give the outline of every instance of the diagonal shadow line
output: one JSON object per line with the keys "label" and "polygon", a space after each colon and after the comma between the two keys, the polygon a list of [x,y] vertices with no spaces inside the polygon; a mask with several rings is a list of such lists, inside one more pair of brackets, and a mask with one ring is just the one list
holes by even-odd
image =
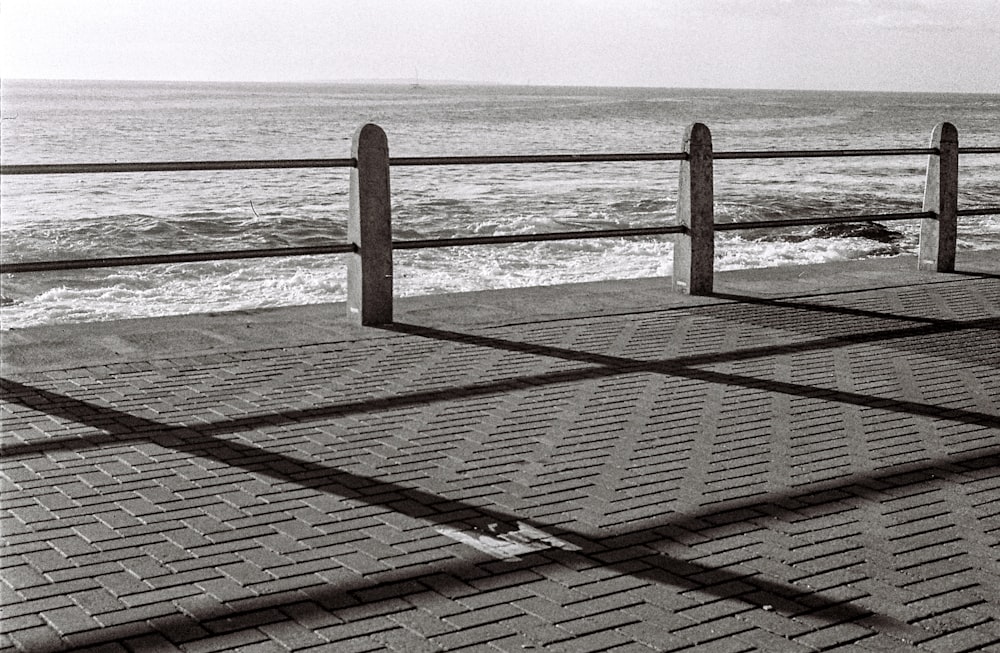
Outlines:
{"label": "diagonal shadow line", "polygon": [[[179,452],[205,457],[267,477],[390,510],[420,520],[444,524],[460,524],[482,532],[487,523],[499,524],[509,531],[516,531],[520,522],[550,533],[555,528],[497,510],[443,497],[425,491],[356,474],[233,441],[206,437],[195,428],[168,426],[113,409],[6,380],[2,388],[8,400],[46,413],[55,406],[57,415],[109,430],[111,435],[131,435],[137,427],[144,438]],[[571,564],[580,557],[623,574],[678,587],[682,592],[693,590],[734,599],[730,585],[734,582],[744,583],[760,604],[774,596],[787,604],[808,596],[802,607],[802,614],[835,609],[831,622],[872,618],[872,611],[786,583],[667,556],[660,560],[655,552],[640,558],[645,568],[636,568],[634,558],[626,560],[602,559],[603,554],[615,552],[614,540],[645,533],[652,536],[647,542],[665,539],[664,531],[712,529],[711,518],[739,511],[758,510],[762,518],[767,507],[776,507],[786,512],[788,501],[804,501],[805,506],[794,513],[804,519],[828,502],[844,503],[842,496],[816,501],[805,501],[820,492],[848,491],[855,486],[871,492],[866,482],[900,480],[906,485],[940,481],[950,473],[943,467],[984,466],[1000,467],[1000,448],[927,464],[912,464],[807,486],[809,489],[770,494],[768,501],[756,497],[724,502],[724,506],[679,518],[672,516],[632,531],[597,540],[572,529],[561,528],[556,534],[581,547],[579,552],[549,549],[525,556],[529,568],[540,559]],[[444,573],[466,575],[492,560],[483,556],[480,562],[458,561],[444,565],[436,564],[433,572],[406,573],[390,580],[364,581],[329,588],[319,594],[332,600],[346,592],[361,592],[392,584],[417,582]],[[276,595],[244,600],[250,605],[241,612],[251,614],[290,601],[287,595]],[[205,620],[234,617],[232,610],[200,615]],[[715,580],[710,585],[693,580],[696,575],[710,571]],[[157,620],[160,629],[169,624],[169,617]],[[188,619],[177,617],[178,628]],[[295,595],[291,602],[302,601],[302,595]]]}
{"label": "diagonal shadow line", "polygon": [[[398,495],[398,499],[382,497],[381,502],[406,515],[414,502],[429,508],[411,516],[437,523],[450,523],[456,520],[456,514],[474,510],[481,518],[504,521],[508,515],[485,508],[480,509],[461,502],[451,501],[421,490],[375,480],[369,477],[327,467],[319,463],[265,450],[258,446],[213,437],[212,428],[173,426],[107,407],[76,399],[2,378],[0,385],[5,399],[47,414],[105,431],[102,444],[120,444],[124,441],[146,441],[181,453],[213,459],[283,482],[293,482],[305,487],[327,491],[349,499],[369,502],[372,498],[366,489],[375,486],[385,491],[378,494]],[[293,472],[287,470],[310,477],[306,484],[293,480]],[[265,419],[257,422],[257,427],[270,423]],[[391,507],[397,502],[403,505]]]}
{"label": "diagonal shadow line", "polygon": [[[989,427],[1000,427],[1000,415],[864,394],[697,368],[693,365],[733,362],[752,358],[810,351],[916,335],[979,329],[979,323],[1000,323],[1000,317],[961,323],[955,327],[931,325],[797,343],[651,361],[610,355],[401,323],[380,327],[388,331],[468,345],[552,358],[585,364],[587,368],[526,375],[494,381],[323,406],[212,422],[194,426],[201,435],[222,435],[262,426],[304,422],[424,405],[442,401],[490,396],[519,389],[599,379],[630,373],[651,373],[808,398],[818,398],[843,404]],[[70,437],[29,444],[0,445],[0,455],[13,456],[29,455],[58,447],[84,447],[116,441],[106,436]],[[1,379],[3,392],[20,385],[11,380]]]}
{"label": "diagonal shadow line", "polygon": [[[804,353],[834,349],[855,345],[885,343],[905,338],[915,338],[964,331],[987,330],[1000,330],[1000,317],[967,322],[959,327],[936,325],[851,333],[842,335],[830,336],[801,342],[745,348],[730,352],[693,355],[671,359],[671,363],[683,365],[696,365],[729,362],[739,362],[771,356]],[[781,326],[782,330],[793,330],[794,327]]]}
{"label": "diagonal shadow line", "polygon": [[951,274],[988,279],[1000,279],[1000,274],[995,273],[971,271],[955,270],[948,273]]}
{"label": "diagonal shadow line", "polygon": [[[966,320],[906,316],[883,312],[777,299],[762,298],[731,294],[715,294],[714,296],[732,301],[738,304],[747,304],[779,309],[783,319],[781,325],[767,325],[782,330],[809,333],[805,325],[797,325],[788,318],[791,312],[799,312],[843,315],[881,322],[891,320],[917,323],[924,326],[884,328],[877,323],[866,329],[864,323],[856,324],[856,331],[837,336],[830,336],[793,345],[797,352],[834,348],[848,344],[863,344],[883,342],[899,339],[973,330],[1000,331],[1000,316]],[[745,349],[729,354],[737,359],[751,358],[768,355],[773,346]],[[735,313],[729,315],[728,319],[752,324],[762,320],[747,319]],[[694,357],[674,360],[696,365],[699,361]],[[711,359],[713,354],[703,356]]]}
{"label": "diagonal shadow line", "polygon": [[[993,326],[974,326],[970,328],[983,328],[1000,330],[1000,321],[996,318],[985,318],[969,321],[921,316],[905,315],[874,310],[804,301],[793,301],[787,298],[773,298],[727,293],[713,292],[712,297],[731,301],[739,305],[744,304],[787,310],[846,315],[846,316],[914,323],[941,327],[946,330],[959,330],[982,321]],[[693,309],[698,313],[711,311],[719,307],[712,306]],[[815,299],[816,295],[806,295],[802,299]],[[855,290],[849,294],[856,294]]]}
{"label": "diagonal shadow line", "polygon": [[[123,412],[4,379],[3,388],[7,400],[92,427],[108,430],[110,435],[138,436],[129,439],[143,439],[177,452],[208,458],[266,477],[339,496],[346,499],[384,507],[389,510],[428,522],[453,525],[457,523],[484,529],[489,524],[500,524],[510,531],[516,531],[520,522],[548,532],[551,527],[535,521],[462,501],[449,499],[426,491],[325,466],[321,463],[268,451],[257,446],[205,436],[197,427],[173,427]],[[584,550],[590,554],[603,549],[588,537],[575,531],[562,529],[564,533],[585,544]],[[785,587],[774,584],[770,591]]]}
{"label": "diagonal shadow line", "polygon": [[[516,377],[495,381],[409,393],[387,397],[380,397],[323,406],[263,414],[186,426],[168,425],[127,414],[130,420],[143,420],[155,430],[185,431],[207,436],[217,436],[262,427],[301,423],[431,404],[442,401],[467,399],[497,395],[519,389],[604,378],[622,371],[592,367]],[[19,444],[0,444],[0,455],[13,458],[63,448],[82,448],[149,438],[140,428],[130,433],[113,430],[117,427],[104,411],[104,407],[96,404],[88,404],[84,412],[94,416],[86,425],[111,432],[99,435],[55,437],[36,442]],[[13,402],[32,407],[15,396],[19,394],[34,394],[53,398],[47,409],[39,409],[48,414],[71,421],[79,421],[84,415],[77,412],[81,401],[22,384],[13,380],[0,378],[0,397],[6,399],[9,392]]]}
{"label": "diagonal shadow line", "polygon": [[[492,337],[450,331],[429,327],[401,324],[396,324],[382,328],[408,334],[519,353],[525,353],[596,365],[599,369],[583,370],[595,376],[603,367],[606,377],[626,373],[647,372],[751,389],[758,389],[788,395],[822,399],[845,404],[991,427],[1000,427],[1000,416],[980,412],[806,385],[709,370],[691,367],[693,360],[700,364],[730,362],[735,359],[727,353],[692,357],[683,357],[662,361],[646,361]],[[800,351],[797,344],[765,348],[772,354]],[[921,331],[927,327],[917,327]],[[846,342],[839,340],[841,346]]]}
{"label": "diagonal shadow line", "polygon": [[432,327],[400,323],[378,327],[386,330],[435,339],[502,349],[514,352],[534,354],[596,364],[609,367],[638,366],[647,367],[651,365],[673,367],[745,361],[764,357],[839,348],[848,345],[868,344],[898,339],[964,331],[987,330],[1000,330],[1000,316],[966,321],[941,321],[920,326],[872,331],[862,331],[801,342],[745,348],[729,352],[717,352],[650,361],[620,357],[480,335],[457,332]]}

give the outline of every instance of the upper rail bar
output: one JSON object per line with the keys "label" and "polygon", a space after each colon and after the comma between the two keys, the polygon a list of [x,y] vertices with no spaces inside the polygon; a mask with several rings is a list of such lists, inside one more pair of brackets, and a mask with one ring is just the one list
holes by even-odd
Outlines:
{"label": "upper rail bar", "polygon": [[938,153],[934,148],[898,148],[894,149],[857,149],[835,150],[796,150],[754,151],[729,151],[715,152],[712,157],[716,160],[767,159],[790,158],[835,158],[858,157],[929,155]]}
{"label": "upper rail bar", "polygon": [[278,169],[325,168],[348,168],[357,166],[354,158],[338,158],[336,159],[287,159],[265,160],[195,161],[160,162],[56,164],[10,164],[0,165],[0,175],[28,175],[73,174],[164,172]]}
{"label": "upper rail bar", "polygon": [[[356,158],[345,158],[199,161],[60,164],[0,164],[0,175],[90,174],[160,172],[324,168],[353,168],[357,166]],[[526,155],[403,157],[390,157],[388,165],[401,167],[424,166],[497,165],[553,163],[684,161],[689,156],[683,152],[651,152],[643,153],[554,154]],[[934,148],[897,148],[891,149],[722,151],[713,153],[714,160],[776,159],[781,158],[828,158],[929,155],[938,153]],[[959,154],[1000,154],[1000,147],[972,147],[959,149]]]}
{"label": "upper rail bar", "polygon": [[389,162],[390,166],[441,166],[464,165],[489,165],[558,163],[616,162],[681,161],[688,155],[679,152],[645,153],[561,154],[483,156],[405,157],[390,157]]}

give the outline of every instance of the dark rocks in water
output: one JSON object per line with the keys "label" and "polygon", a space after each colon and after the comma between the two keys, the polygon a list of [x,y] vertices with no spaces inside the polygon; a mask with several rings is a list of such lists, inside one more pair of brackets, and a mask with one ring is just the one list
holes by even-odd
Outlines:
{"label": "dark rocks in water", "polygon": [[810,237],[830,238],[859,237],[886,244],[893,244],[899,242],[903,237],[902,233],[875,222],[868,221],[861,223],[843,223],[820,225],[813,228],[810,233]]}
{"label": "dark rocks in water", "polygon": [[871,257],[890,257],[897,256],[903,253],[902,249],[899,245],[889,244],[884,246],[873,248],[867,255]]}

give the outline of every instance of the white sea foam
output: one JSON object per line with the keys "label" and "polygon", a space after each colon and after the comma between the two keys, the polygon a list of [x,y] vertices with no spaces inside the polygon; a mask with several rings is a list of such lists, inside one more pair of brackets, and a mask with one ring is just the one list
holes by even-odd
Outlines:
{"label": "white sea foam", "polygon": [[4,328],[18,328],[37,324],[136,318],[163,315],[253,309],[263,307],[342,301],[346,295],[346,271],[342,263],[328,260],[324,266],[296,265],[293,259],[252,266],[235,265],[231,263],[178,265],[117,273],[100,283],[81,283],[57,286],[15,301],[3,307]]}

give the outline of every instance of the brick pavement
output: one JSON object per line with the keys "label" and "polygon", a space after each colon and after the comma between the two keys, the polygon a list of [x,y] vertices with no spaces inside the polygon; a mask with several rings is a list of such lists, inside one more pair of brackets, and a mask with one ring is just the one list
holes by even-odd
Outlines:
{"label": "brick pavement", "polygon": [[337,341],[10,374],[3,381],[3,629],[0,647],[26,651],[455,651],[963,651],[1000,649],[1000,279],[981,273],[919,285],[798,297],[721,296],[706,305],[502,325],[425,326],[403,323]]}

